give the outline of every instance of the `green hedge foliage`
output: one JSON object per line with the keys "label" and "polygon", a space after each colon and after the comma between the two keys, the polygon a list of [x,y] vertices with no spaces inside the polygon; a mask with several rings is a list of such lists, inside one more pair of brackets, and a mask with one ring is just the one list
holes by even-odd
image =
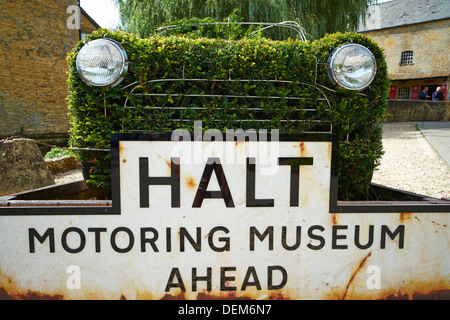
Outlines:
{"label": "green hedge foliage", "polygon": [[[279,129],[281,133],[298,133],[317,128],[315,120],[332,121],[335,132],[339,132],[339,198],[347,200],[367,199],[372,174],[382,154],[381,130],[389,87],[387,69],[382,50],[369,38],[354,33],[332,34],[313,42],[303,42],[295,40],[275,41],[259,37],[234,40],[184,36],[180,34],[169,36],[155,36],[143,39],[123,32],[100,29],[80,42],[68,56],[69,112],[71,121],[70,146],[82,148],[109,148],[111,133],[141,130],[148,132],[171,132],[176,129],[183,128],[193,132],[194,120],[202,120],[202,130],[214,128],[224,131],[228,129]],[[77,54],[87,41],[107,36],[121,43],[127,52],[131,65],[125,79],[115,88],[88,87],[78,76],[75,63]],[[359,93],[334,87],[327,76],[326,63],[331,52],[340,45],[349,42],[359,43],[369,48],[377,59],[377,74],[370,87]],[[88,184],[106,189],[110,189],[110,153],[79,150],[76,156],[90,165]],[[158,79],[206,79],[210,81],[153,81]],[[214,79],[232,80],[239,79],[262,80],[277,80],[248,82],[226,81],[211,81]],[[250,97],[295,97],[295,99],[263,99]],[[317,109],[318,113],[310,113],[308,109]]]}

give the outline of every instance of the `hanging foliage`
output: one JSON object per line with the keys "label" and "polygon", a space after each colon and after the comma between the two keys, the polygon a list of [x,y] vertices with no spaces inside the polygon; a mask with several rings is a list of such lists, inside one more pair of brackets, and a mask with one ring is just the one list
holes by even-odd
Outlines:
{"label": "hanging foliage", "polygon": [[309,39],[317,39],[328,33],[351,31],[356,31],[361,19],[365,19],[365,15],[368,5],[378,2],[375,0],[288,0],[153,0],[115,0],[118,6],[123,27],[125,31],[137,34],[143,37],[149,36],[160,26],[176,20],[208,17],[221,21],[233,15],[239,17],[240,21],[253,22],[271,22],[294,21],[303,27]]}

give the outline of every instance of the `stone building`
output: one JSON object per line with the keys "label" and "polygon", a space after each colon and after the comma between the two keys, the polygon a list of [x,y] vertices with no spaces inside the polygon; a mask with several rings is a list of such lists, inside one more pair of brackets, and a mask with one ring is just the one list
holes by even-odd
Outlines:
{"label": "stone building", "polygon": [[[27,137],[56,143],[67,139],[69,126],[68,109],[66,98],[68,93],[67,84],[67,66],[66,57],[80,39],[82,34],[91,32],[100,27],[83,10],[69,11],[70,6],[77,6],[77,0],[13,0],[0,1],[0,139],[18,132]],[[67,21],[75,13],[79,15],[77,21],[81,21],[81,27],[69,28]]]}
{"label": "stone building", "polygon": [[450,40],[450,6],[449,1],[435,0],[393,0],[369,8],[365,25],[360,27],[360,32],[376,40],[379,45],[385,50],[386,60],[391,84],[390,99],[406,99],[417,100],[420,92],[425,86],[429,87],[430,96],[438,86],[442,87],[446,100],[448,100],[450,77],[450,56],[449,52]]}

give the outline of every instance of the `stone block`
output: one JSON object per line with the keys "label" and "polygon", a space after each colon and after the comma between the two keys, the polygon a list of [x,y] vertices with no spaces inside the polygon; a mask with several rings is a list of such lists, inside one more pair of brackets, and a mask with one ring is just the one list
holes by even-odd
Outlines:
{"label": "stone block", "polygon": [[0,142],[0,196],[38,188],[55,184],[54,178],[45,163],[43,156],[38,147],[36,141],[30,139],[18,138],[20,139],[7,140]]}
{"label": "stone block", "polygon": [[81,170],[81,166],[80,162],[73,156],[71,155],[69,156],[65,156],[45,161],[47,166],[52,174],[56,174],[58,173],[65,172],[77,169]]}

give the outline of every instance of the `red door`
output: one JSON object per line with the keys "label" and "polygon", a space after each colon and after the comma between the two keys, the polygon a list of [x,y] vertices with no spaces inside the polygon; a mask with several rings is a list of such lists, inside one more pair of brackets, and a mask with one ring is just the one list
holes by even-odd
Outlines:
{"label": "red door", "polygon": [[440,86],[442,91],[444,95],[444,97],[443,101],[446,101],[446,96],[448,85],[449,84],[441,84]]}
{"label": "red door", "polygon": [[391,85],[390,89],[389,98],[391,100],[395,100],[397,96],[397,86],[395,86]]}
{"label": "red door", "polygon": [[412,85],[412,89],[411,98],[413,100],[418,100],[419,92],[419,85],[414,85],[413,87]]}

